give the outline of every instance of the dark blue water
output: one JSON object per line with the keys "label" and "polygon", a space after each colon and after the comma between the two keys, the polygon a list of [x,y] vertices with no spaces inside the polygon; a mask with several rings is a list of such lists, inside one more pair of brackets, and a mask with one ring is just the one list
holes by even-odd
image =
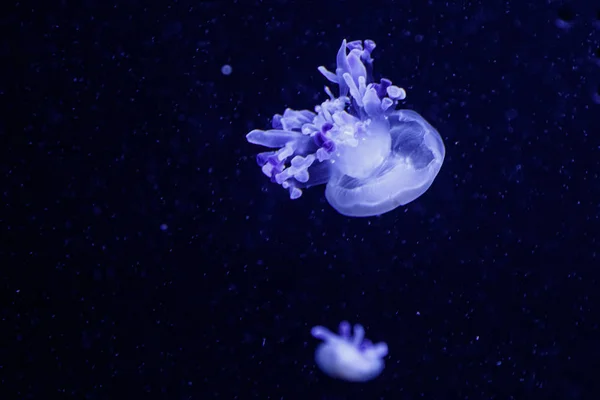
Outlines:
{"label": "dark blue water", "polygon": [[[597,399],[600,394],[600,236],[600,5],[582,1],[399,1],[365,2],[97,1],[11,2],[0,14],[3,73],[0,78],[1,140],[0,274],[1,294],[0,398],[7,399],[471,399]],[[297,201],[262,175],[254,160],[258,148],[245,142],[246,132],[269,127],[272,115],[288,108],[309,109],[326,98],[318,65],[333,66],[342,39],[374,39],[375,76],[391,78],[409,94],[400,107],[417,111],[440,132],[446,147],[446,160],[433,186],[418,200],[379,217],[349,218],[338,214],[324,199],[322,186],[308,190]],[[313,364],[316,344],[309,331],[315,324],[334,328],[343,319],[365,325],[369,339],[389,344],[385,371],[373,381],[359,385],[329,379]],[[220,72],[225,64],[232,66],[229,76]]]}

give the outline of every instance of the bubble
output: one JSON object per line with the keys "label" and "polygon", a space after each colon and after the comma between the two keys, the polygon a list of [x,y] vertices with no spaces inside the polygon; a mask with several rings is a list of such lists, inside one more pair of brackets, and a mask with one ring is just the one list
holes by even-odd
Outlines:
{"label": "bubble", "polygon": [[226,64],[222,66],[221,70],[222,74],[227,76],[231,74],[232,72],[232,67],[228,64]]}
{"label": "bubble", "polygon": [[511,121],[517,118],[518,116],[518,111],[514,109],[510,109],[505,112],[506,119],[509,121]]}

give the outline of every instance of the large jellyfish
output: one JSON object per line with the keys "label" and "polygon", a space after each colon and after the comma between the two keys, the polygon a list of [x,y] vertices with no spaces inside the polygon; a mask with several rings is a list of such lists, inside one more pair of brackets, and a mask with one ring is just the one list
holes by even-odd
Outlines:
{"label": "large jellyfish", "polygon": [[354,337],[350,333],[350,324],[344,320],[339,326],[339,336],[321,326],[316,326],[311,329],[312,337],[325,341],[316,349],[315,358],[317,364],[322,371],[331,377],[354,382],[363,382],[373,379],[381,373],[384,367],[383,359],[388,353],[387,344],[382,342],[375,344],[364,338],[364,327],[359,324],[354,325]]}
{"label": "large jellyfish", "polygon": [[371,54],[376,44],[370,40],[348,42],[344,40],[337,54],[337,67],[334,74],[321,65],[318,69],[326,78],[340,87],[338,97],[326,86],[325,91],[330,98],[315,107],[315,111],[286,109],[283,115],[275,114],[271,130],[254,130],[247,134],[247,140],[251,143],[274,149],[257,155],[257,161],[263,172],[274,182],[289,190],[291,200],[302,196],[302,189],[321,184],[326,184],[325,194],[329,204],[342,214],[357,217],[364,217],[382,214],[415,200],[429,188],[441,168],[445,154],[443,142],[438,132],[416,112],[409,110],[395,110],[395,106],[406,97],[405,89],[392,85],[390,80],[384,78],[373,84]]}

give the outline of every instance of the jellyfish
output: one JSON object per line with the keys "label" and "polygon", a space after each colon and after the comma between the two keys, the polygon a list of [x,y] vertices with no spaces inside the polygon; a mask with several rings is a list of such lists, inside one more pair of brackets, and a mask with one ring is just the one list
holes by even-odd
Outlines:
{"label": "jellyfish", "polygon": [[339,336],[322,326],[316,326],[311,329],[312,336],[323,341],[318,347],[315,353],[315,361],[323,372],[331,377],[353,382],[365,382],[378,376],[384,368],[383,358],[388,354],[387,344],[382,342],[375,344],[364,338],[364,327],[359,324],[354,324],[354,337],[350,333],[350,325],[346,320],[339,324]]}
{"label": "jellyfish", "polygon": [[392,84],[390,80],[383,78],[376,84],[372,78],[373,51],[375,44],[372,40],[344,42],[337,53],[337,66],[335,74],[322,66],[318,69],[324,77],[339,86],[339,96],[335,96],[329,87],[324,87],[328,98],[312,111],[286,109],[282,115],[276,114],[272,121],[272,129],[264,130],[254,129],[246,135],[248,142],[266,147],[272,150],[259,153],[256,159],[264,174],[273,182],[288,190],[291,200],[301,197],[303,189],[326,183],[325,195],[330,205],[344,216],[365,217],[383,214],[417,199],[431,186],[441,167],[445,156],[444,144],[438,132],[416,111],[394,108],[406,95],[405,90]]}

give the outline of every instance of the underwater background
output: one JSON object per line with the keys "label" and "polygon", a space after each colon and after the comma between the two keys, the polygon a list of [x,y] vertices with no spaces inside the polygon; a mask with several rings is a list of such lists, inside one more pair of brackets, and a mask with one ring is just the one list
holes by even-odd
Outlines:
{"label": "underwater background", "polygon": [[[0,398],[5,399],[538,399],[599,399],[600,382],[600,5],[590,1],[263,1],[64,1],[14,1],[2,6],[0,50],[4,72],[0,78],[1,134],[0,272],[1,294]],[[326,202],[323,185],[308,190],[297,200],[265,177],[256,164],[257,147],[246,142],[247,132],[270,127],[272,116],[286,108],[309,109],[326,99],[318,66],[332,67],[342,39],[376,41],[374,78],[389,77],[408,94],[397,108],[417,111],[439,132],[446,149],[444,164],[432,185],[419,199],[379,216],[358,219],[341,215]],[[330,379],[315,365],[312,326],[336,327],[342,320],[363,324],[370,340],[387,342],[389,351],[382,374],[366,384]]]}

